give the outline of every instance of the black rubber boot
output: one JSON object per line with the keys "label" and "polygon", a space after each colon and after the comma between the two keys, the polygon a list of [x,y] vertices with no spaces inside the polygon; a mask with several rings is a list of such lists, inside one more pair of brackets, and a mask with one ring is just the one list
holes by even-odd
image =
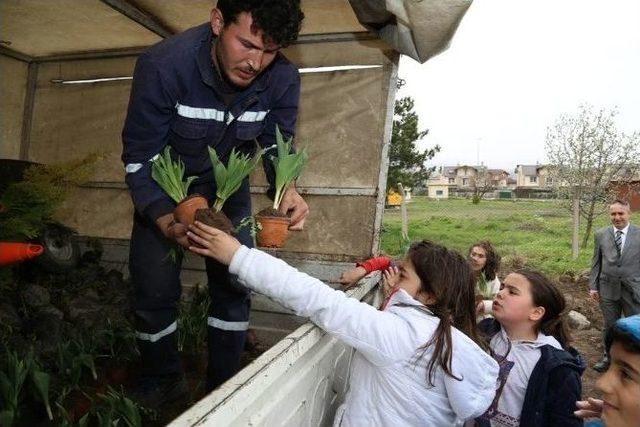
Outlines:
{"label": "black rubber boot", "polygon": [[136,386],[127,396],[142,406],[149,409],[157,410],[166,404],[172,403],[182,399],[187,400],[189,393],[186,381],[183,374],[176,374],[174,375],[147,377],[142,377]]}

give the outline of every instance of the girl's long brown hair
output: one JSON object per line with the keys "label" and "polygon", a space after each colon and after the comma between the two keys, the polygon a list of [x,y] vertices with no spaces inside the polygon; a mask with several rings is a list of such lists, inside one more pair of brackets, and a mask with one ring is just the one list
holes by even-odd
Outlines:
{"label": "girl's long brown hair", "polygon": [[563,295],[559,290],[547,277],[540,273],[526,269],[521,269],[514,272],[526,278],[530,285],[530,290],[534,306],[540,306],[545,308],[545,314],[537,326],[539,332],[555,337],[565,350],[571,341],[571,338],[566,318],[566,301]]}
{"label": "girl's long brown hair", "polygon": [[434,383],[434,372],[436,365],[442,368],[446,374],[459,380],[452,372],[451,368],[452,358],[452,337],[451,326],[455,327],[468,336],[478,344],[484,346],[477,334],[475,320],[475,281],[467,260],[458,253],[427,240],[412,244],[406,256],[411,262],[421,282],[421,291],[432,295],[436,302],[427,306],[440,320],[438,326],[431,339],[421,348],[423,351],[420,358],[429,347],[434,346],[433,354],[428,364],[427,371],[427,380],[432,387]]}

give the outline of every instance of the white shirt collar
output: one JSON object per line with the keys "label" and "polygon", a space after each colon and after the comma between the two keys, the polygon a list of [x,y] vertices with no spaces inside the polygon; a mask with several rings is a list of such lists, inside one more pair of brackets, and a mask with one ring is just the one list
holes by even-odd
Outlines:
{"label": "white shirt collar", "polygon": [[[624,236],[626,236],[627,235],[630,224],[630,222],[628,222],[626,226],[621,230]],[[614,234],[619,230],[614,226],[613,225],[613,230]]]}

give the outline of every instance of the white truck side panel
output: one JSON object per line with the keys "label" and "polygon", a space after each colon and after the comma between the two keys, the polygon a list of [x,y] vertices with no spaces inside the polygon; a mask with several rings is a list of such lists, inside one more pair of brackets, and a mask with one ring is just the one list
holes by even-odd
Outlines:
{"label": "white truck side panel", "polygon": [[[174,427],[183,426],[327,426],[332,424],[336,409],[343,400],[347,388],[353,350],[330,336],[310,322],[298,328],[213,392],[197,403],[169,425]],[[379,298],[376,285],[380,274],[376,274],[363,280],[361,285],[348,291],[351,296],[359,299],[377,303]]]}

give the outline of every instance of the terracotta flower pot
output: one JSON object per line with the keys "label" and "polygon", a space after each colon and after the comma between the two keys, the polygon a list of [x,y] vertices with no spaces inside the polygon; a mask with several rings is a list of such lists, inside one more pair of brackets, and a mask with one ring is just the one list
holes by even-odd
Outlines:
{"label": "terracotta flower pot", "polygon": [[256,237],[258,246],[270,248],[281,248],[283,247],[288,235],[288,228],[290,224],[290,218],[286,217],[256,216],[256,222],[259,223],[259,230]]}
{"label": "terracotta flower pot", "polygon": [[199,209],[208,209],[208,204],[207,199],[198,194],[193,194],[180,202],[174,210],[174,216],[176,221],[187,226],[193,223],[195,219],[195,212]]}
{"label": "terracotta flower pot", "polygon": [[78,390],[73,390],[68,398],[69,405],[68,403],[67,411],[71,418],[75,421],[77,421],[89,411],[92,403],[89,397]]}
{"label": "terracotta flower pot", "polygon": [[0,265],[8,265],[25,261],[36,257],[42,254],[44,249],[43,246],[36,244],[9,242],[0,242]]}
{"label": "terracotta flower pot", "polygon": [[109,385],[119,385],[124,384],[129,380],[130,374],[128,367],[123,365],[113,365],[108,368],[106,375]]}

